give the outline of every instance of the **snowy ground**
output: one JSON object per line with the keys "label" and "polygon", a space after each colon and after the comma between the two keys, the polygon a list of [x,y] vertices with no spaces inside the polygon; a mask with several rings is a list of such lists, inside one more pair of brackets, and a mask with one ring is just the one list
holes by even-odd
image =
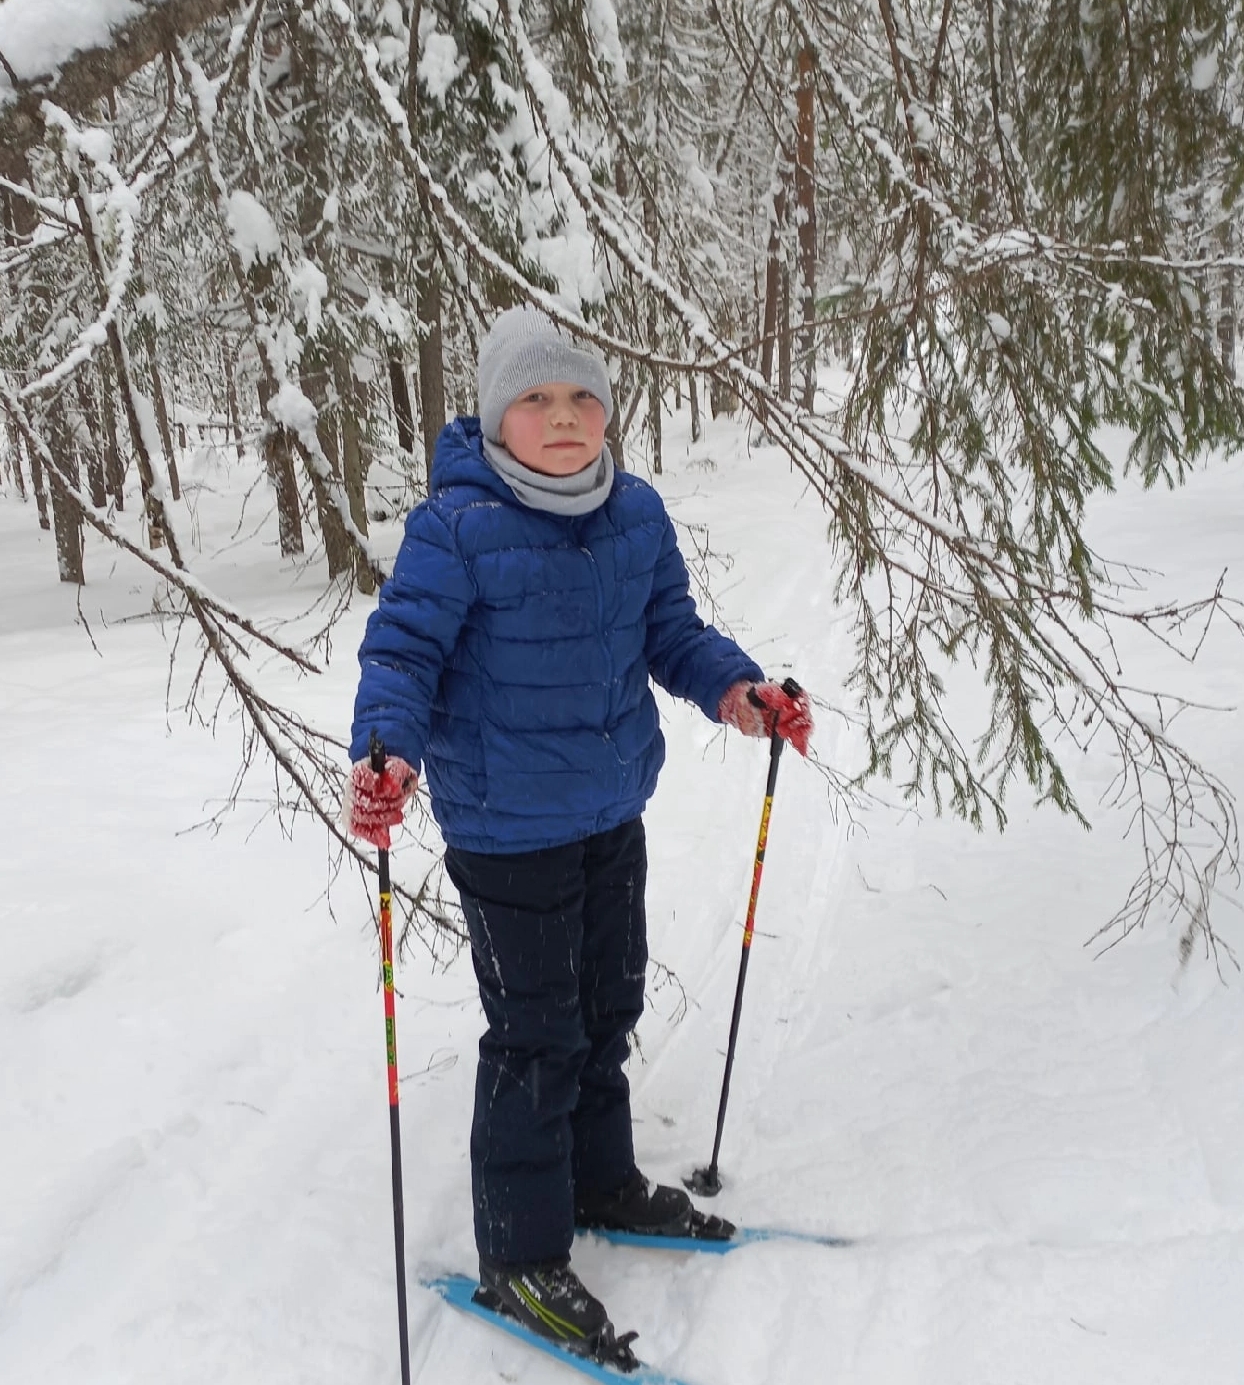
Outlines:
{"label": "snowy ground", "polygon": [[[849,822],[831,813],[823,777],[791,754],[782,763],[722,1162],[728,1184],[715,1209],[753,1224],[795,1225],[859,1238],[851,1249],[763,1245],[717,1260],[583,1245],[575,1264],[651,1361],[702,1385],[1180,1385],[1239,1385],[1244,1355],[1243,981],[1224,986],[1201,957],[1180,972],[1173,933],[1159,923],[1098,960],[1085,942],[1119,902],[1137,864],[1119,820],[1103,813],[1093,834],[1016,802],[1005,838],[874,806]],[[328,910],[324,833],[304,824],[287,841],[258,801],[243,803],[217,835],[190,830],[227,797],[238,754],[235,726],[210,735],[165,712],[166,638],[149,618],[147,579],[90,548],[83,604],[97,649],[77,621],[74,594],[56,587],[50,542],[15,498],[0,496],[0,1266],[0,1381],[5,1385],[376,1385],[397,1380],[382,1018],[368,896],[356,879],[339,882]],[[671,760],[649,814],[651,951],[682,983],[654,990],[633,1075],[638,1150],[646,1172],[671,1179],[708,1157],[767,757],[764,745],[724,738],[689,710],[664,702]],[[466,1149],[479,1013],[467,957],[437,972],[417,950],[400,971],[398,1019],[414,1378],[427,1385],[557,1381],[563,1369],[460,1319],[414,1283],[421,1274],[473,1268]],[[848,638],[826,591],[823,518],[774,454],[753,455],[723,426],[710,449],[674,445],[662,487],[676,517],[709,524],[713,549],[735,561],[716,583],[724,620],[773,672],[793,670],[815,691],[834,696]],[[1096,525],[1100,546],[1155,567],[1154,595],[1202,590],[1244,558],[1244,465],[1204,471],[1177,497],[1126,491]],[[365,602],[340,630],[331,673],[286,690],[323,726],[345,732]],[[207,581],[270,612],[301,610],[313,596],[261,597],[277,561],[259,540],[245,538],[203,567]],[[1194,670],[1138,665],[1221,705],[1236,702],[1244,649],[1222,638]],[[1188,732],[1237,792],[1244,790],[1244,726],[1234,714],[1188,722]],[[225,475],[202,456],[183,462],[209,553]],[[826,711],[814,747],[824,762],[855,762],[856,734]],[[1090,756],[1073,766],[1090,808],[1110,767]],[[1225,938],[1244,948],[1237,892],[1219,913]]]}

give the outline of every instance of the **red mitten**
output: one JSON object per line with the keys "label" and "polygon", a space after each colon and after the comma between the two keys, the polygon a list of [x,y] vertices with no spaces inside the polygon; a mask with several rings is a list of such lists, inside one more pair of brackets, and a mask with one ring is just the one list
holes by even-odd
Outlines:
{"label": "red mitten", "polygon": [[745,735],[763,737],[771,735],[776,723],[777,733],[805,757],[814,726],[809,698],[803,689],[792,695],[781,685],[770,681],[756,684],[743,681],[731,686],[720,700],[718,708],[719,719],[737,728]]}
{"label": "red mitten", "polygon": [[757,684],[744,680],[731,685],[720,699],[718,707],[719,720],[738,729],[745,735],[755,737],[767,737],[770,732],[765,720],[763,707],[751,701],[748,695]]}
{"label": "red mitten", "polygon": [[385,851],[390,847],[390,828],[401,823],[406,804],[417,788],[417,774],[409,764],[399,757],[386,757],[383,771],[378,774],[365,759],[354,764],[343,800],[341,820],[347,831]]}

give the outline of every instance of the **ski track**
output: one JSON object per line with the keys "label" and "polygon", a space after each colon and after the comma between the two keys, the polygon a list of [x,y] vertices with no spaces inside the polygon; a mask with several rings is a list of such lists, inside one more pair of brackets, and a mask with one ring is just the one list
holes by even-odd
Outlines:
{"label": "ski track", "polygon": [[[704,1385],[1239,1385],[1244,1252],[1241,982],[1225,988],[1203,958],[1178,968],[1174,932],[1160,921],[1097,962],[1084,944],[1116,904],[1134,866],[1117,819],[1096,810],[1111,767],[1091,755],[1071,768],[1099,822],[1093,835],[1016,799],[1005,838],[873,805],[834,820],[819,773],[787,751],[779,773],[721,1164],[727,1187],[713,1209],[740,1220],[858,1236],[850,1248],[765,1243],[719,1258],[578,1244],[574,1261],[649,1362]],[[374,1385],[397,1380],[383,1027],[369,898],[344,878],[327,913],[323,833],[299,824],[290,841],[247,800],[216,836],[185,832],[222,802],[236,763],[236,728],[224,722],[213,739],[163,707],[167,645],[146,610],[146,580],[89,552],[84,606],[101,654],[76,625],[76,599],[50,586],[51,549],[16,504],[0,496],[0,939],[0,1110],[0,1380],[6,1385]],[[683,986],[654,989],[632,1069],[638,1158],[648,1173],[671,1179],[708,1160],[767,764],[767,746],[719,734],[694,711],[661,699],[670,760],[649,814],[651,952]],[[412,1363],[420,1385],[554,1382],[561,1369],[452,1317],[415,1278],[474,1266],[466,1150],[480,1014],[468,956],[434,972],[417,946],[397,975]],[[769,669],[834,702],[850,636],[827,602],[816,539],[825,521],[771,455],[751,456],[722,421],[710,446],[667,448],[666,493],[676,516],[709,516],[712,547],[736,560],[718,586],[724,620]],[[1244,551],[1244,465],[1229,463],[1170,497],[1125,496],[1097,537],[1109,553],[1153,563],[1157,535],[1168,555],[1154,591],[1197,590]],[[274,671],[275,688],[328,728],[343,729],[364,603],[343,624],[330,673],[303,683]],[[274,616],[297,607],[261,592],[280,562],[257,547],[207,570],[217,588]],[[1244,735],[1237,720],[1191,715],[1187,732],[1234,788],[1244,783]],[[1187,685],[1204,700],[1233,701],[1244,658],[1215,635]],[[847,725],[823,708],[814,752],[838,766],[859,749]],[[1226,881],[1225,937],[1239,944],[1238,891]],[[420,854],[399,841],[394,868],[417,877]],[[218,503],[202,491],[198,525],[210,535]]]}

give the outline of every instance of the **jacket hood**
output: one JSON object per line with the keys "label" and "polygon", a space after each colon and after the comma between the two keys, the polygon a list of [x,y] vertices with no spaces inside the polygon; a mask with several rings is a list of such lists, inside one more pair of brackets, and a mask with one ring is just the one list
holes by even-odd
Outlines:
{"label": "jacket hood", "polygon": [[487,461],[482,452],[483,435],[479,419],[473,416],[460,416],[448,423],[439,434],[434,448],[430,494],[434,496],[455,486],[470,485],[484,488],[502,498],[515,501],[514,493]]}

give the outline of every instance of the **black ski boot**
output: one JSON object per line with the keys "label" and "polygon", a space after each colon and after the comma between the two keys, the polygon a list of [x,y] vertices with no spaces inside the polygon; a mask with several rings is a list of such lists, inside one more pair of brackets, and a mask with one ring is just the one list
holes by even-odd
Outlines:
{"label": "black ski boot", "polygon": [[585,1356],[624,1371],[635,1370],[639,1364],[629,1346],[637,1334],[629,1332],[619,1339],[603,1305],[588,1291],[571,1267],[568,1259],[525,1265],[507,1265],[480,1257],[480,1289],[475,1297],[482,1306],[512,1317],[532,1331],[555,1342],[576,1355]]}
{"label": "black ski boot", "polygon": [[576,1193],[575,1220],[577,1226],[586,1229],[603,1229],[655,1236],[688,1237],[710,1240],[729,1240],[736,1228],[720,1217],[705,1215],[694,1207],[688,1194],[681,1189],[652,1183],[637,1170],[622,1188],[613,1193]]}

